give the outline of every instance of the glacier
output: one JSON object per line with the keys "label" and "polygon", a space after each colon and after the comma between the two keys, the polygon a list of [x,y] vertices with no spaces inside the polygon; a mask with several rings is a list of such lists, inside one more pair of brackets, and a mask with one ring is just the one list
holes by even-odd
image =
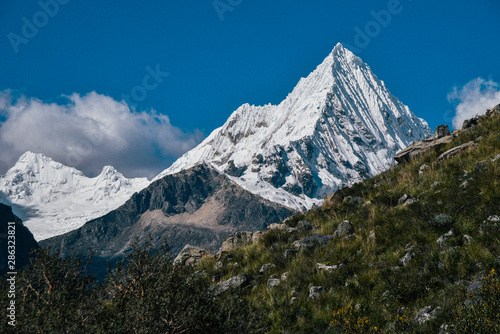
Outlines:
{"label": "glacier", "polygon": [[0,202],[13,206],[14,213],[22,219],[25,226],[33,233],[34,237],[38,241],[62,234],[78,228],[88,221],[101,216],[117,208],[124,203],[135,193],[148,186],[151,182],[146,178],[127,179],[112,166],[105,166],[97,177],[89,178],[77,169],[63,165],[40,153],[33,153],[28,151],[22,155],[14,166],[8,170],[6,174],[0,177]]}
{"label": "glacier", "polygon": [[153,181],[203,162],[230,176],[232,180],[250,192],[297,210],[304,211],[320,203],[325,196],[344,186],[348,186],[386,170],[394,164],[393,156],[411,143],[432,135],[430,128],[424,120],[415,116],[410,109],[389,92],[383,81],[378,79],[367,64],[339,43],[320,65],[310,75],[301,79],[291,93],[278,105],[257,106],[245,104],[234,111],[223,126],[214,130],[203,142],[182,156],[168,168],[155,177]]}

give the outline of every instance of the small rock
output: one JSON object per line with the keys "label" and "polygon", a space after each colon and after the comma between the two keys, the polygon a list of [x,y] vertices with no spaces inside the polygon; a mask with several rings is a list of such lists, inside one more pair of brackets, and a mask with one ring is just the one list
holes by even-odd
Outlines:
{"label": "small rock", "polygon": [[400,259],[399,263],[404,267],[406,267],[413,258],[415,258],[415,253],[412,252],[408,252]]}
{"label": "small rock", "polygon": [[291,234],[298,232],[298,229],[296,228],[290,227],[288,227],[285,229],[286,233]]}
{"label": "small rock", "polygon": [[269,278],[271,279],[268,279],[267,286],[268,289],[272,289],[278,287],[280,283],[280,279],[273,278]]}
{"label": "small rock", "polygon": [[419,168],[419,170],[418,174],[421,176],[428,170],[431,168],[426,164],[422,164]]}
{"label": "small rock", "polygon": [[344,198],[343,203],[347,203],[355,206],[358,207],[362,206],[364,201],[363,198],[355,196],[348,196]]}
{"label": "small rock", "polygon": [[312,286],[309,290],[309,298],[315,298],[319,296],[324,293],[324,288],[321,286]]}
{"label": "small rock", "polygon": [[434,188],[435,187],[441,183],[440,181],[435,181],[431,184],[430,188]]}
{"label": "small rock", "polygon": [[344,237],[350,235],[354,233],[354,227],[352,223],[347,220],[346,220],[339,224],[338,228],[337,226],[336,235],[340,237]]}
{"label": "small rock", "polygon": [[297,300],[297,297],[292,297],[290,300],[290,305],[294,304]]}
{"label": "small rock", "polygon": [[400,205],[404,204],[407,200],[411,198],[408,194],[404,193],[406,194],[404,194],[400,197],[398,201],[398,205]]}
{"label": "small rock", "polygon": [[222,268],[223,266],[223,262],[221,261],[217,261],[214,265],[214,269],[217,270]]}
{"label": "small rock", "polygon": [[250,274],[244,273],[237,276],[231,278],[225,281],[219,283],[213,287],[212,286],[212,291],[214,295],[218,295],[230,289],[235,288],[243,288],[249,285],[253,279],[253,278]]}
{"label": "small rock", "polygon": [[445,245],[448,239],[454,236],[454,234],[453,230],[451,230],[446,233],[440,236],[436,242],[441,247]]}
{"label": "small rock", "polygon": [[285,259],[289,259],[296,256],[298,253],[298,251],[294,249],[286,249],[284,253],[284,257]]}
{"label": "small rock", "polygon": [[416,322],[420,325],[422,325],[426,323],[435,319],[441,312],[441,308],[439,307],[435,308],[435,309],[431,306],[427,306],[423,308],[419,310],[419,311],[415,317],[415,322]]}
{"label": "small rock", "polygon": [[464,235],[463,237],[463,241],[465,245],[470,245],[472,242],[472,237],[468,235]]}
{"label": "small rock", "polygon": [[453,328],[452,324],[445,324],[447,323],[440,325],[440,329],[438,334],[451,334],[452,332],[452,328]]}
{"label": "small rock", "polygon": [[282,274],[280,279],[282,280],[280,281],[286,281],[288,280],[288,276],[289,274],[290,273],[286,272]]}
{"label": "small rock", "polygon": [[500,217],[496,215],[491,215],[479,226],[478,231],[480,235],[487,234],[494,234],[499,229],[500,225]]}
{"label": "small rock", "polygon": [[316,269],[319,271],[326,271],[327,273],[331,273],[339,267],[335,265],[330,266],[320,263],[316,263]]}
{"label": "small rock", "polygon": [[276,265],[271,263],[263,264],[259,271],[259,274],[266,274],[272,271],[276,268]]}
{"label": "small rock", "polygon": [[296,248],[302,253],[306,251],[311,250],[318,246],[326,244],[326,243],[332,239],[333,239],[333,236],[327,235],[325,236],[318,234],[311,235],[313,236],[303,238],[303,239],[295,241],[292,245]]}

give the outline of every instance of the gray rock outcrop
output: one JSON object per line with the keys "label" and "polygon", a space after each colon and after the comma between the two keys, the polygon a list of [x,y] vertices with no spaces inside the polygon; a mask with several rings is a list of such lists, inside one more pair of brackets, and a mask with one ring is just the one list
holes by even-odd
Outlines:
{"label": "gray rock outcrop", "polygon": [[436,126],[435,133],[435,138],[441,138],[450,135],[450,131],[448,125],[441,125],[437,127]]}
{"label": "gray rock outcrop", "polygon": [[177,256],[174,260],[174,264],[185,265],[193,265],[193,266],[199,263],[202,258],[207,255],[206,251],[204,249],[197,247],[189,245],[186,245]]}
{"label": "gray rock outcrop", "polygon": [[262,235],[262,231],[244,231],[240,232],[233,233],[224,240],[220,249],[219,253],[227,252],[246,245],[257,242],[261,239]]}
{"label": "gray rock outcrop", "polygon": [[470,141],[470,142],[462,144],[451,149],[446,151],[440,155],[437,159],[438,162],[441,161],[448,159],[465,151],[471,149],[475,148],[477,145],[474,141]]}

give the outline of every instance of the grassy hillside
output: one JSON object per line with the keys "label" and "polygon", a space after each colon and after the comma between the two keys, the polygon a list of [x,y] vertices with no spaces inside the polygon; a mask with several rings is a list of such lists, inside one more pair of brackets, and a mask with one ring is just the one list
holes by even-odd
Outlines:
{"label": "grassy hillside", "polygon": [[[294,217],[286,222],[287,227],[295,227],[300,220],[307,220],[314,226],[313,230],[303,229],[277,229],[266,232],[260,242],[237,249],[222,257],[222,267],[216,258],[207,258],[198,269],[206,271],[210,277],[219,277],[223,280],[242,273],[251,273],[256,279],[254,285],[246,291],[247,298],[268,315],[267,331],[271,333],[318,333],[421,332],[438,333],[442,324],[445,333],[446,324],[454,324],[456,333],[472,332],[491,333],[500,332],[500,292],[497,273],[500,268],[500,224],[491,216],[500,214],[500,117],[482,119],[479,125],[461,134],[446,146],[428,153],[405,165],[399,165],[376,177],[336,193],[326,199],[324,206]],[[442,152],[470,141],[477,141],[477,147],[438,163],[437,158]],[[288,256],[295,248],[293,242],[304,238],[318,241],[295,256]],[[333,236],[339,225],[346,219],[353,224],[354,233],[347,237]],[[414,319],[417,313],[426,306],[431,319],[420,324]],[[321,286],[324,292],[315,298],[309,298],[310,288]],[[268,272],[260,274],[259,269],[266,264],[273,264]],[[318,269],[318,263],[333,267],[328,270]],[[411,199],[402,204],[405,193]],[[280,284],[276,287],[268,287],[268,282]],[[285,272],[286,279],[280,279]]]}

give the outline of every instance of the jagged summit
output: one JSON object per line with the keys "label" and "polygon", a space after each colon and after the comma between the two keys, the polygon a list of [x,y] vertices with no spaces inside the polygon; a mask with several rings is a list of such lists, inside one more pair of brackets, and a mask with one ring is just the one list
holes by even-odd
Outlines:
{"label": "jagged summit", "polygon": [[223,126],[215,130],[199,145],[181,157],[169,168],[158,175],[155,179],[183,170],[203,161],[209,162],[220,171],[225,173],[244,188],[263,197],[299,210],[304,210],[319,202],[327,194],[345,185],[349,185],[384,171],[393,164],[392,158],[397,152],[413,142],[430,135],[431,131],[425,121],[415,116],[410,110],[388,91],[384,83],[374,75],[368,65],[339,43],[318,67],[305,78],[301,78],[291,93],[278,105],[253,106],[245,103],[231,115]]}
{"label": "jagged summit", "polygon": [[0,200],[5,203],[14,205],[14,212],[23,219],[25,224],[32,232],[37,240],[40,240],[72,230],[82,225],[87,221],[100,216],[116,208],[125,202],[131,195],[147,186],[150,182],[145,178],[127,179],[112,166],[105,166],[97,177],[89,178],[75,168],[69,167],[55,161],[43,154],[28,151],[22,155],[16,163],[5,175],[0,177]]}

